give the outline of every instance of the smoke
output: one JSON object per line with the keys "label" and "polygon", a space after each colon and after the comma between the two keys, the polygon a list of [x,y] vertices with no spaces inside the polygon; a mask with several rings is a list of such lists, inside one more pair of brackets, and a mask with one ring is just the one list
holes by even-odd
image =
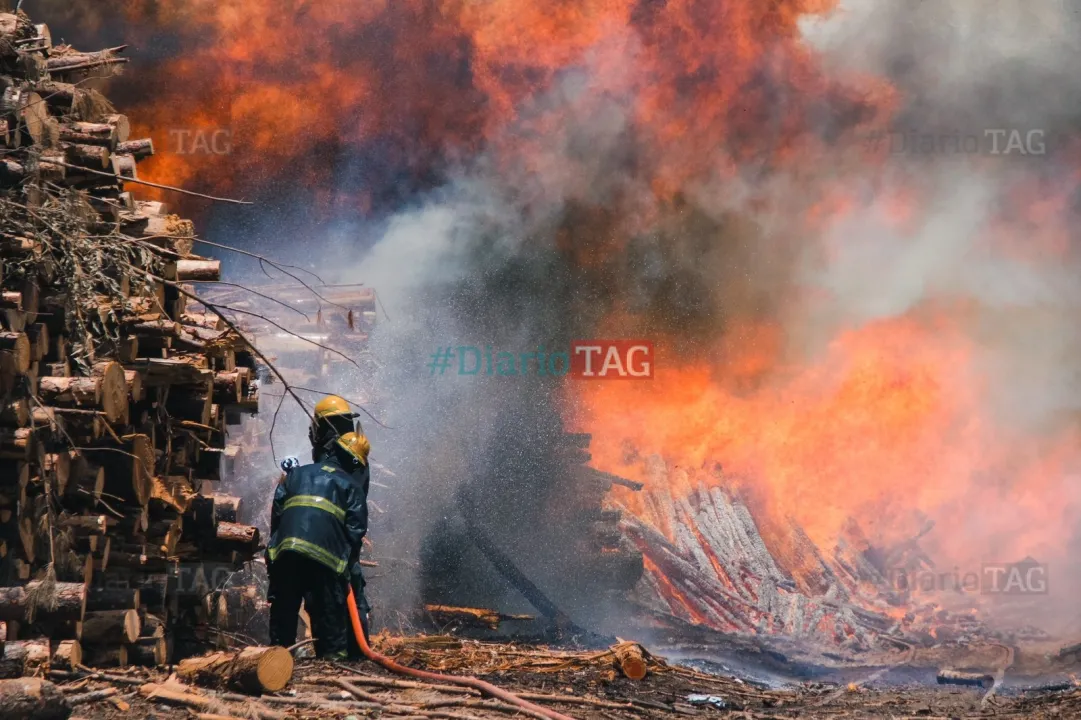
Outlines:
{"label": "smoke", "polygon": [[[366,398],[388,429],[367,422],[375,459],[395,475],[376,474],[372,497],[386,512],[372,517],[377,556],[402,560],[372,585],[388,607],[406,607],[420,590],[414,566],[428,537],[456,521],[458,488],[466,485],[488,498],[489,526],[552,591],[580,607],[591,603],[559,575],[571,565],[558,545],[541,545],[547,495],[544,452],[560,428],[553,418],[589,414],[588,401],[551,378],[458,376],[456,363],[443,375],[426,367],[435,349],[487,345],[517,353],[601,334],[662,339],[672,366],[711,358],[719,378],[731,370],[715,354],[751,321],[780,327],[784,368],[819,360],[838,336],[889,319],[946,315],[948,328],[960,327],[972,364],[945,369],[936,381],[979,395],[973,418],[956,418],[958,436],[979,420],[981,443],[998,437],[994,477],[973,480],[979,457],[930,474],[933,483],[960,487],[943,506],[919,507],[939,519],[940,551],[976,548],[957,562],[1012,562],[1014,551],[1065,567],[1079,498],[1068,473],[1074,459],[1050,463],[1081,402],[1073,361],[1078,351],[1076,217],[1077,21],[1064,5],[959,0],[951,3],[845,2],[828,15],[791,23],[809,3],[721,14],[711,2],[614,4],[576,17],[553,35],[533,4],[498,4],[453,17],[379,7],[311,9],[298,20],[295,32],[333,41],[308,44],[314,70],[286,82],[297,63],[268,38],[261,63],[258,38],[242,50],[226,3],[201,4],[197,12],[130,13],[145,25],[119,25],[94,2],[69,5],[84,34],[155,30],[154,69],[179,80],[162,88],[138,75],[130,104],[152,110],[151,131],[167,121],[208,123],[192,106],[211,107],[233,97],[225,119],[240,132],[234,158],[171,160],[164,178],[213,183],[270,200],[272,219],[218,213],[209,219],[213,233],[313,268],[329,282],[366,282],[378,288],[386,312],[370,344],[379,371],[371,383],[340,363],[317,387]],[[307,422],[302,413],[286,404],[274,435],[299,454]],[[657,415],[632,405],[590,427],[599,435],[625,419],[647,427]],[[784,389],[782,371],[756,371],[747,391]],[[473,586],[497,587],[476,562],[457,559]],[[316,89],[322,114],[288,100]],[[271,15],[257,8],[251,22],[277,39]],[[521,34],[507,32],[501,12],[520,11]],[[285,108],[290,123],[271,125],[261,109]],[[1016,131],[1025,152],[1001,152]],[[215,55],[211,38],[234,50]]]}
{"label": "smoke", "polygon": [[[805,281],[829,290],[835,302],[811,325],[828,335],[838,326],[903,315],[933,303],[951,304],[976,348],[975,362],[984,379],[981,411],[1003,431],[1001,451],[1012,458],[996,474],[971,484],[970,496],[933,513],[951,525],[942,560],[973,568],[977,562],[1015,562],[1028,551],[1048,563],[1057,585],[1048,596],[1006,616],[1058,632],[1077,631],[1069,599],[1077,590],[1077,517],[1081,504],[1074,439],[1081,387],[1075,367],[1081,340],[1076,319],[1081,299],[1075,278],[1081,269],[1073,227],[1077,220],[1077,75],[1079,25],[1076,14],[1063,4],[987,3],[976,1],[944,3],[893,3],[845,2],[831,18],[807,24],[805,31],[833,67],[862,67],[888,78],[904,98],[887,141],[891,151],[874,200],[831,230],[826,239],[835,252],[829,263],[806,267]],[[917,188],[916,210],[908,222],[897,223],[898,200]],[[1026,463],[1045,464],[1040,479],[1024,469]],[[1003,152],[1008,135],[1018,140],[1010,153]],[[979,495],[997,497],[998,502],[979,502]]]}

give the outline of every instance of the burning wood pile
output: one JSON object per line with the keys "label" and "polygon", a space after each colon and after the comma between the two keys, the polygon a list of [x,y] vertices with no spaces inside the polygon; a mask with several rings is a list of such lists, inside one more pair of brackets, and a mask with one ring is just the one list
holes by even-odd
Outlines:
{"label": "burning wood pile", "polygon": [[32,24],[24,13],[0,13],[0,263],[0,622],[0,678],[39,672],[46,667],[157,665],[169,657],[175,628],[193,626],[206,617],[207,576],[250,560],[261,543],[257,528],[236,524],[237,499],[213,493],[226,456],[226,417],[256,408],[255,355],[233,325],[206,306],[197,305],[189,282],[218,279],[220,262],[191,254],[195,239],[192,222],[170,215],[161,203],[136,200],[124,185],[137,178],[136,163],[155,152],[151,140],[129,137],[130,125],[86,79],[121,62],[116,49],[87,54],[52,44],[48,26]]}
{"label": "burning wood pile", "polygon": [[972,613],[952,613],[932,604],[914,604],[911,590],[897,581],[898,573],[932,569],[935,563],[919,548],[918,539],[932,528],[927,524],[920,535],[890,548],[874,548],[862,534],[856,521],[850,521],[832,549],[820,548],[792,519],[778,529],[753,513],[718,467],[712,472],[669,468],[660,457],[644,460],[649,483],[631,506],[622,506],[622,529],[644,555],[645,573],[636,598],[658,618],[708,627],[724,632],[785,636],[837,644],[855,652],[871,649],[879,638],[904,638],[907,644],[924,645],[989,637],[994,634]]}

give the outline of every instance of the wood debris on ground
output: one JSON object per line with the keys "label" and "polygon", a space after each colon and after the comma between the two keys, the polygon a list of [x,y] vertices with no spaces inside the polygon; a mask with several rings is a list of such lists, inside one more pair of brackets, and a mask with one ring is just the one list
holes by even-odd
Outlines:
{"label": "wood debris on ground", "polygon": [[[867,687],[855,682],[847,684],[805,683],[779,688],[733,677],[707,674],[669,662],[642,649],[647,672],[643,680],[631,680],[618,669],[619,648],[638,644],[624,643],[604,651],[577,651],[463,640],[444,636],[396,637],[385,634],[376,638],[377,649],[413,666],[473,674],[540,705],[581,720],[688,717],[779,718],[1058,718],[1081,716],[1081,688],[1072,683],[1022,695],[1000,694],[992,697],[981,687],[948,687],[924,684],[901,688]],[[337,718],[370,716],[446,718],[505,718],[521,709],[481,696],[474,689],[402,678],[368,662],[344,663],[298,660],[289,683],[282,691],[253,696],[213,682],[199,686],[182,682],[176,673],[142,667],[92,674],[52,670],[50,678],[55,690],[36,678],[29,694],[40,697],[41,707],[57,705],[57,692],[65,698],[74,718],[121,718],[133,711],[138,717],[173,718]],[[6,718],[4,706],[0,703],[0,718]]]}

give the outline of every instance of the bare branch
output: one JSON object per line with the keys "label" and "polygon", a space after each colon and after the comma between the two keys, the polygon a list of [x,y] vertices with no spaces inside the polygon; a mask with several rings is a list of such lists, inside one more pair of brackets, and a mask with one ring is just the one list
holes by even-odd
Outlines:
{"label": "bare branch", "polygon": [[254,205],[253,202],[212,196],[172,186],[164,185],[151,182],[99,171],[57,160],[49,160],[50,163],[92,174],[111,178],[115,178],[124,183],[133,183],[147,186],[220,202],[244,205]]}
{"label": "bare branch", "polygon": [[[397,429],[383,423],[366,409],[360,402],[348,398],[342,397],[352,406],[356,406],[378,425],[387,429]],[[335,393],[298,386],[293,386],[294,389],[323,395],[337,395]]]}

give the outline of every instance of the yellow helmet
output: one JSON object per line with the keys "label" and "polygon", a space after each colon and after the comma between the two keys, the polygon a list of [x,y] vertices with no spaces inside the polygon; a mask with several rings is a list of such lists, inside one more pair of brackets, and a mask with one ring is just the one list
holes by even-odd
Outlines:
{"label": "yellow helmet", "polygon": [[370,448],[370,442],[364,435],[354,432],[350,432],[343,435],[337,439],[337,444],[343,449],[359,461],[361,465],[367,465]]}
{"label": "yellow helmet", "polygon": [[351,418],[356,417],[356,413],[352,412],[347,401],[338,396],[331,395],[322,399],[315,405],[314,414],[316,419],[333,417],[334,416],[347,416]]}

